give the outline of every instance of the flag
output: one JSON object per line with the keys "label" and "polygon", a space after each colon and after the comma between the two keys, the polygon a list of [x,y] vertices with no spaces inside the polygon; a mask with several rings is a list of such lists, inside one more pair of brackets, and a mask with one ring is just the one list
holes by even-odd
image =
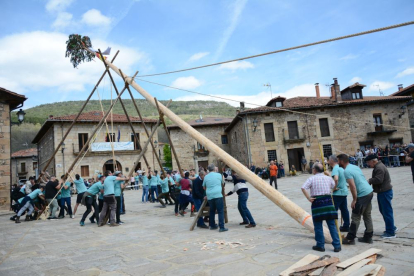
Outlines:
{"label": "flag", "polygon": [[120,127],[118,124],[118,137],[117,142],[120,142],[120,135],[121,135],[120,131]]}

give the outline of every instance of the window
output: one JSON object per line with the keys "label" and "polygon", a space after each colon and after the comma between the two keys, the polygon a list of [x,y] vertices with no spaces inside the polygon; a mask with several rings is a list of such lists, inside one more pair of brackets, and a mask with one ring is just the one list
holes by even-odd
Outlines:
{"label": "window", "polygon": [[205,150],[204,146],[197,142],[197,150],[200,151],[205,151]]}
{"label": "window", "polygon": [[353,92],[352,95],[352,99],[361,99],[362,97],[361,98],[361,93],[359,92]]}
{"label": "window", "polygon": [[276,102],[276,107],[282,107],[283,105],[283,103],[279,101]]}
{"label": "window", "polygon": [[228,144],[228,139],[227,135],[221,135],[221,143],[224,144]]}
{"label": "window", "polygon": [[382,117],[381,114],[373,114],[374,121],[375,125],[375,130],[376,132],[383,131],[382,121]]}
{"label": "window", "polygon": [[366,150],[371,149],[372,145],[372,141],[364,141],[366,142],[362,142],[358,143],[360,144],[360,150],[364,152],[364,154]]}
{"label": "window", "polygon": [[299,139],[299,135],[297,121],[289,121],[288,123],[287,121],[288,127],[289,139]]}
{"label": "window", "polygon": [[273,128],[273,123],[266,123],[264,124],[265,138],[266,142],[271,142],[275,141],[274,129]]}
{"label": "window", "polygon": [[107,133],[105,138],[105,142],[116,142],[115,137],[115,133]]}
{"label": "window", "polygon": [[81,166],[81,177],[88,177],[89,175],[89,166],[87,165],[85,166]]}
{"label": "window", "polygon": [[85,144],[88,140],[88,134],[86,133],[79,133],[78,135],[79,151],[81,151]]}
{"label": "window", "polygon": [[134,142],[134,150],[139,150],[141,149],[139,143],[140,142],[139,133],[138,134],[137,132],[135,137],[133,133],[131,133],[131,141]]}
{"label": "window", "polygon": [[321,118],[323,119],[319,119],[320,128],[321,134],[322,137],[326,137],[330,136],[330,132],[329,128],[328,119],[326,118]]}
{"label": "window", "polygon": [[33,170],[36,170],[38,166],[37,167],[37,162],[33,162]]}
{"label": "window", "polygon": [[27,163],[23,162],[20,164],[21,168],[21,172],[26,172],[26,164]]}
{"label": "window", "polygon": [[332,148],[330,144],[326,145],[321,146],[323,147],[323,151],[324,157],[328,157],[332,155]]}
{"label": "window", "polygon": [[276,150],[268,150],[267,152],[268,158],[268,162],[272,161],[277,160],[277,155]]}

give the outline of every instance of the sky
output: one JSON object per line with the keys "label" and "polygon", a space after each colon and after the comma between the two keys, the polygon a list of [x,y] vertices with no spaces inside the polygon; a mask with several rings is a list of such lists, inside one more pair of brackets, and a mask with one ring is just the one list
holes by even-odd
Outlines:
{"label": "sky", "polygon": [[[94,48],[105,49],[112,46],[111,58],[118,49],[119,54],[114,64],[130,76],[139,70],[139,76],[181,69],[258,54],[414,20],[414,0],[329,1],[235,0],[222,1],[192,0],[116,0],[85,1],[75,0],[0,0],[0,87],[28,96],[24,108],[61,101],[85,100],[103,72],[103,66],[98,60],[80,64],[76,70],[65,56],[66,40],[71,33],[90,36]],[[405,87],[414,83],[414,25],[406,27],[238,62],[168,75],[148,77],[144,79],[165,85],[236,100],[227,102],[237,107],[242,100],[250,107],[249,103],[264,105],[273,97],[315,96],[314,83],[320,83],[322,96],[329,96],[328,85],[337,77],[342,89],[355,82],[367,85],[363,91],[365,96],[389,95],[397,90],[397,85],[401,83]],[[159,100],[220,100],[139,81],[141,86]],[[111,98],[110,79],[105,78],[92,99]],[[120,78],[116,76],[118,87],[123,88]],[[136,91],[135,98],[142,98]]]}

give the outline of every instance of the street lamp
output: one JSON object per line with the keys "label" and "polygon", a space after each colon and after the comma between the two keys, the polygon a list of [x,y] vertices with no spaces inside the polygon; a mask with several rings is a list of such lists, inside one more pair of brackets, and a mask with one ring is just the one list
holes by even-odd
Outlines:
{"label": "street lamp", "polygon": [[21,108],[16,114],[18,119],[18,123],[13,123],[13,122],[10,124],[15,125],[20,125],[24,120],[24,118],[26,114]]}
{"label": "street lamp", "polygon": [[257,125],[258,122],[257,119],[254,119],[252,123],[253,123],[253,132],[255,132],[257,128],[258,123]]}

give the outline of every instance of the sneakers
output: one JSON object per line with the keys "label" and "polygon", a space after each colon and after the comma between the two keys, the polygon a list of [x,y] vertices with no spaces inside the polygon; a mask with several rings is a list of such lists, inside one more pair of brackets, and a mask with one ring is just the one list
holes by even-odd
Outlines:
{"label": "sneakers", "polygon": [[121,225],[125,223],[123,221],[119,221],[118,224]]}
{"label": "sneakers", "polygon": [[312,249],[316,251],[323,252],[325,252],[325,248],[320,247],[316,246],[313,246]]}
{"label": "sneakers", "polygon": [[206,229],[210,228],[206,225],[204,224],[196,227],[198,227],[199,228]]}
{"label": "sneakers", "polygon": [[355,240],[348,240],[347,238],[343,238],[342,240],[342,244],[347,245],[355,245]]}
{"label": "sneakers", "polygon": [[247,224],[249,225],[245,226],[245,228],[253,228],[257,226],[252,224]]}
{"label": "sneakers", "polygon": [[163,205],[159,208],[166,208],[166,205]]}
{"label": "sneakers", "polygon": [[16,216],[15,221],[15,223],[21,223],[20,220],[20,216]]}
{"label": "sneakers", "polygon": [[80,221],[80,226],[84,226],[84,222],[82,221]]}
{"label": "sneakers", "polygon": [[362,243],[372,244],[373,242],[372,238],[362,237],[363,238],[358,238],[358,241]]}
{"label": "sneakers", "polygon": [[72,214],[71,219],[74,219],[75,217],[75,215],[73,215]]}
{"label": "sneakers", "polygon": [[178,213],[175,213],[175,216],[178,216]]}
{"label": "sneakers", "polygon": [[396,237],[395,233],[394,235],[387,234],[389,233],[383,233],[385,234],[381,235],[381,238],[386,239],[396,238]]}
{"label": "sneakers", "polygon": [[46,219],[51,220],[57,220],[59,218],[53,217],[49,217]]}
{"label": "sneakers", "polygon": [[229,230],[226,228],[222,228],[218,231],[221,232],[225,232]]}
{"label": "sneakers", "polygon": [[210,227],[210,230],[217,230],[218,228],[217,224],[216,226]]}
{"label": "sneakers", "polygon": [[[397,233],[399,229],[398,227],[394,227],[394,233]],[[384,231],[383,234],[386,234],[388,232]]]}
{"label": "sneakers", "polygon": [[95,223],[95,221],[93,217],[89,218],[89,219],[91,223]]}
{"label": "sneakers", "polygon": [[337,248],[334,248],[334,252],[338,253],[339,252],[341,251],[341,247]]}
{"label": "sneakers", "polygon": [[246,222],[241,222],[243,223],[239,223],[239,225],[248,225],[250,223]]}
{"label": "sneakers", "polygon": [[183,218],[185,216],[186,212],[184,212],[180,211],[179,213]]}

